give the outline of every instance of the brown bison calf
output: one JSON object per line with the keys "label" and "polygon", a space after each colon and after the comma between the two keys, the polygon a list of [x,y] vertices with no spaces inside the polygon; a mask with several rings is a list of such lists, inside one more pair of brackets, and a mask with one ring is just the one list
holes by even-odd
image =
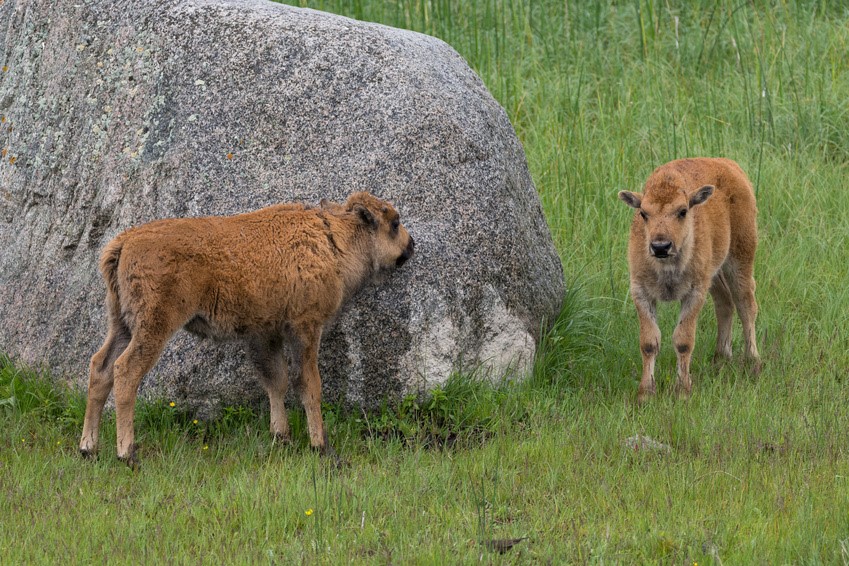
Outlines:
{"label": "brown bison calf", "polygon": [[323,327],[345,301],[376,272],[401,265],[413,254],[414,242],[390,204],[362,191],[351,196],[344,205],[323,202],[320,209],[297,204],[282,204],[235,216],[160,220],[124,231],[110,242],[102,253],[100,267],[107,286],[108,333],[103,347],[91,358],[87,406],[80,448],[83,456],[96,453],[100,420],[105,401],[114,385],[117,427],[117,456],[132,465],[136,464],[133,421],[137,390],[144,375],[152,368],[171,336],[182,327],[202,337],[243,340],[247,345],[269,399],[271,432],[288,441],[289,428],[283,401],[288,385],[285,345],[300,359],[302,373],[299,390],[306,413],[311,445],[323,451],[327,446],[320,408],[321,382],[318,367],[318,350]]}
{"label": "brown bison calf", "polygon": [[631,226],[629,245],[630,286],[640,323],[640,344],[643,366],[637,401],[643,402],[655,393],[654,366],[660,343],[660,331],[656,322],[656,301],[680,301],[681,309],[678,324],[673,335],[678,361],[677,393],[682,397],[689,396],[692,386],[689,369],[695,338],[697,318],[709,292],[713,297],[718,325],[716,356],[731,358],[732,315],[736,308],[742,323],[747,357],[754,359],[756,373],[761,371],[755,333],[755,321],[758,309],[754,293],[753,265],[757,243],[756,206],[753,189],[742,169],[732,160],[701,158],[672,161],[656,169],[647,180],[643,194],[621,190],[618,197],[636,210]]}

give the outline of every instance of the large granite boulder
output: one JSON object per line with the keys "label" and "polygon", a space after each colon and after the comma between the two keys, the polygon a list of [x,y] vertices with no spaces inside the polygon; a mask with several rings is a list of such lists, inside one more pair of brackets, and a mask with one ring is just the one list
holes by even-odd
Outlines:
{"label": "large granite boulder", "polygon": [[[557,316],[564,290],[562,269],[519,143],[506,115],[462,58],[444,42],[424,35],[262,1],[194,0],[7,0],[0,4],[0,149],[0,350],[84,386],[89,358],[105,338],[104,286],[96,267],[99,251],[112,236],[130,226],[161,217],[238,213],[281,201],[343,200],[352,191],[367,190],[395,203],[417,243],[415,258],[387,280],[364,288],[326,331],[320,356],[326,399],[370,406],[403,393],[427,390],[458,369],[486,368],[495,376],[527,369],[544,324]],[[147,378],[143,389],[209,413],[223,405],[252,402],[264,397],[238,344],[216,345],[180,332]]]}

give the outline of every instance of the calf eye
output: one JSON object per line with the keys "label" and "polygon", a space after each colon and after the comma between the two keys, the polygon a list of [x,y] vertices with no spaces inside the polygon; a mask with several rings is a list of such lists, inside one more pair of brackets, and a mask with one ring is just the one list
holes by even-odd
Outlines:
{"label": "calf eye", "polygon": [[640,210],[639,213],[643,220],[646,221],[648,220],[648,216],[647,215],[644,211]]}
{"label": "calf eye", "polygon": [[678,213],[678,217],[681,219],[685,218],[687,214],[687,209],[681,209]]}

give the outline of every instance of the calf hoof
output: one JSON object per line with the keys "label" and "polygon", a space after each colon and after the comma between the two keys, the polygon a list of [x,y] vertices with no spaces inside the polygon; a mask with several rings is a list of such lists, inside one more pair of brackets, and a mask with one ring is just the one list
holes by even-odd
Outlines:
{"label": "calf hoof", "polygon": [[755,376],[759,376],[762,370],[763,366],[762,361],[759,359],[754,359],[752,367],[752,371]]}
{"label": "calf hoof", "polygon": [[274,432],[272,434],[272,444],[278,444],[282,446],[290,446],[292,443],[290,435],[288,433]]}
{"label": "calf hoof", "polygon": [[129,468],[135,472],[139,470],[140,466],[140,461],[138,455],[138,445],[134,443],[131,446],[126,456],[118,456],[118,459],[126,464]]}
{"label": "calf hoof", "polygon": [[720,365],[726,363],[732,359],[732,356],[725,353],[719,352],[715,352],[712,358],[712,363],[715,365]]}
{"label": "calf hoof", "polygon": [[323,445],[325,446],[318,448],[321,459],[329,463],[336,469],[341,469],[347,466],[350,463],[338,455],[338,453],[328,444]]}
{"label": "calf hoof", "polygon": [[685,385],[677,383],[675,387],[675,391],[677,399],[684,401],[688,400],[691,396],[692,385]]}
{"label": "calf hoof", "polygon": [[79,451],[82,458],[88,460],[92,460],[96,458],[97,454],[97,450],[93,448],[84,447],[80,447]]}
{"label": "calf hoof", "polygon": [[311,446],[312,450],[318,452],[321,457],[332,457],[336,455],[335,451],[326,440],[324,444],[317,446]]}
{"label": "calf hoof", "polygon": [[643,406],[647,404],[656,394],[656,390],[654,386],[645,388],[641,387],[638,391],[637,400],[638,405]]}

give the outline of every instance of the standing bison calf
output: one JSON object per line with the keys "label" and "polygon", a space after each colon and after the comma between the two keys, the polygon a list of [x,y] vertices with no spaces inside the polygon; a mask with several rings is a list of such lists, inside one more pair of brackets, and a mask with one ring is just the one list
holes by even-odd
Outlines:
{"label": "standing bison calf", "polygon": [[761,370],[755,335],[755,321],[758,309],[754,293],[753,265],[757,243],[756,206],[753,189],[745,174],[735,162],[727,159],[700,158],[673,161],[656,169],[647,180],[643,194],[626,191],[619,192],[620,199],[637,210],[631,223],[629,251],[630,285],[640,324],[640,344],[643,366],[637,401],[644,402],[655,393],[654,368],[661,337],[656,321],[656,301],[680,301],[681,309],[678,324],[673,334],[678,363],[677,392],[682,397],[689,396],[692,386],[689,369],[695,338],[697,318],[709,292],[713,297],[718,325],[716,356],[731,358],[732,317],[736,306],[743,328],[747,358],[754,360],[756,374]]}
{"label": "standing bison calf", "polygon": [[376,272],[402,265],[413,254],[414,242],[391,205],[365,192],[352,195],[345,204],[325,203],[318,209],[296,204],[282,204],[235,216],[160,220],[125,231],[110,242],[102,253],[100,267],[107,286],[108,333],[103,347],[91,358],[87,405],[80,449],[84,456],[96,453],[100,420],[105,402],[114,385],[116,408],[118,457],[135,466],[134,409],[138,388],[144,375],[152,368],[171,336],[182,327],[197,335],[219,339],[239,339],[245,342],[270,400],[271,430],[274,435],[288,441],[289,429],[283,401],[288,385],[285,347],[301,360],[300,396],[306,412],[311,446],[324,451],[327,443],[320,410],[321,382],[318,367],[318,350],[323,327],[345,301]]}

